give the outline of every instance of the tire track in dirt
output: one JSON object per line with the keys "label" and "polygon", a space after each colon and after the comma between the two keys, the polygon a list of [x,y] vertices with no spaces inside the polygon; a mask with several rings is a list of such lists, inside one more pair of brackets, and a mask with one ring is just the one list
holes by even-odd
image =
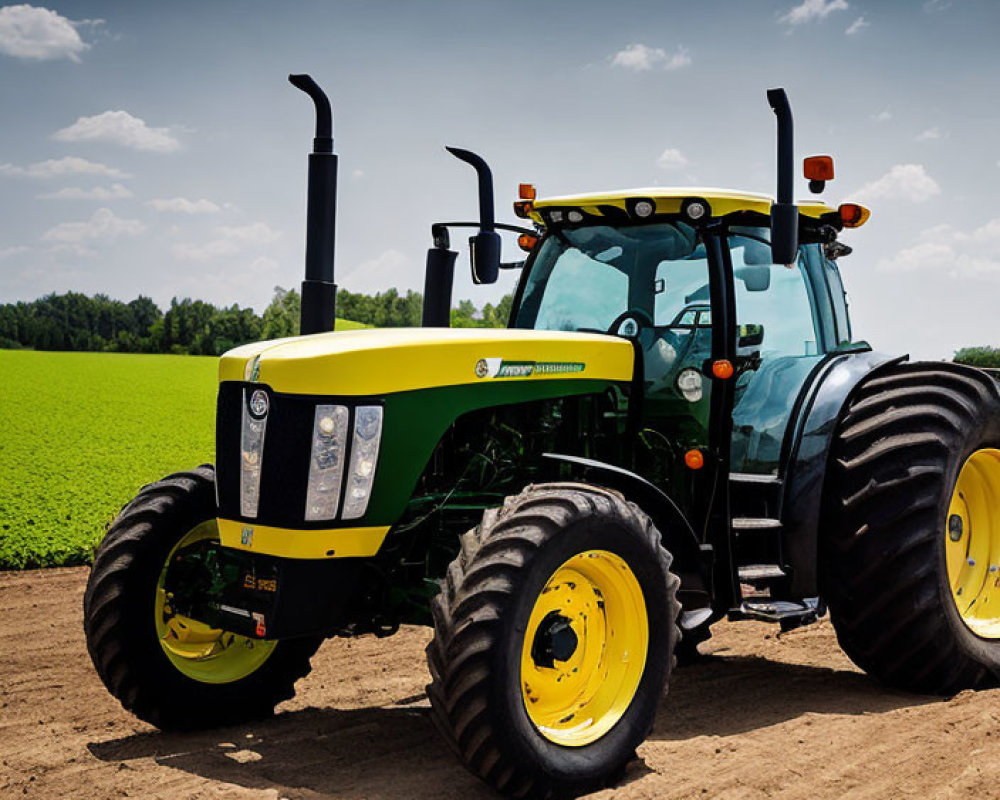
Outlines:
{"label": "tire track in dirt", "polygon": [[[103,688],[86,655],[81,620],[85,568],[0,574],[0,798],[24,798],[245,798],[421,800],[425,798],[495,798],[464,770],[436,734],[426,711],[424,649],[429,633],[409,628],[388,639],[333,640],[324,644],[314,661],[314,672],[298,684],[298,697],[282,705],[275,720],[200,734],[161,734],[125,713]],[[720,624],[702,649],[712,655],[700,664],[677,671],[652,733],[619,786],[594,795],[603,798],[833,799],[1000,797],[1000,691],[965,693],[946,701],[888,691],[859,673],[841,653],[828,622],[778,637],[769,626],[752,623]]]}

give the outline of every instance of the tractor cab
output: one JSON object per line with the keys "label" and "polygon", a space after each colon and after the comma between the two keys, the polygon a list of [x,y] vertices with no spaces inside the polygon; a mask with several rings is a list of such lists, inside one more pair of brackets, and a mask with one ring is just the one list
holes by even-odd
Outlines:
{"label": "tractor cab", "polygon": [[[770,197],[700,187],[696,189],[639,189],[623,192],[540,199],[516,208],[533,220],[542,234],[524,266],[510,325],[519,328],[604,333],[632,339],[641,358],[647,425],[685,450],[708,445],[713,353],[729,352],[736,387],[731,467],[735,472],[778,474],[780,446],[791,411],[789,404],[824,355],[849,344],[851,337],[846,298],[835,259],[837,234],[844,224],[840,211],[819,202],[799,205],[799,249],[793,264],[775,264],[771,248]],[[713,305],[733,303],[735,315],[713,314]]]}

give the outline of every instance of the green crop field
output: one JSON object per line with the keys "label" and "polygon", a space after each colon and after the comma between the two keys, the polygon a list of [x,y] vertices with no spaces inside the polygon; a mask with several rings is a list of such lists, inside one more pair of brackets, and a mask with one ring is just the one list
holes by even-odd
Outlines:
{"label": "green crop field", "polygon": [[214,421],[217,359],[208,357],[98,353],[59,353],[0,350],[0,570],[87,563],[107,524],[141,486],[176,471],[214,460]]}
{"label": "green crop field", "polygon": [[217,359],[207,357],[89,353],[46,353],[26,351],[0,351],[0,569],[87,563],[108,522],[141,486],[172,472],[214,460],[213,425]]}

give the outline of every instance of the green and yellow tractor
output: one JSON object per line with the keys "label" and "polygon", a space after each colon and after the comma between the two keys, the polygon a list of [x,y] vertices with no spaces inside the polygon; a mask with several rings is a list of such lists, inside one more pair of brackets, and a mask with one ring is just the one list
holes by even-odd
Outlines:
{"label": "green and yellow tractor", "polygon": [[[301,336],[240,346],[220,358],[215,462],[146,486],[115,520],[97,551],[84,602],[88,648],[101,679],[126,709],[163,730],[229,725],[271,714],[294,690],[324,638],[394,634],[403,624],[433,627],[428,653],[430,711],[444,738],[473,773],[514,797],[572,795],[613,782],[650,730],[677,661],[691,660],[720,618],[765,620],[790,630],[830,612],[841,645],[859,667],[892,687],[941,695],[995,684],[1000,667],[1000,391],[991,377],[974,369],[881,354],[853,336],[838,261],[852,252],[837,236],[869,217],[862,206],[793,202],[792,116],[783,90],[767,92],[778,126],[778,198],[716,189],[649,189],[542,198],[526,183],[514,208],[522,226],[495,222],[491,170],[474,152],[450,149],[478,174],[480,220],[432,225],[421,329],[333,331],[335,292],[333,266],[336,169],[329,102],[308,75],[291,78],[316,104],[317,128],[311,160]],[[456,251],[450,249],[449,230],[474,228],[470,243],[474,281],[494,283],[501,268],[521,270],[507,330],[448,329]],[[814,192],[833,177],[833,160],[819,155],[803,162]],[[502,263],[500,232],[517,234],[524,262]]]}

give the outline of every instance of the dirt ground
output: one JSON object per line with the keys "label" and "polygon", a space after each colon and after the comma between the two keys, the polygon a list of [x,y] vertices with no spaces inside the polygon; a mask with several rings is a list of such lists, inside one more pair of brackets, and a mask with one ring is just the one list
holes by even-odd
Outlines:
{"label": "dirt ground", "polygon": [[[87,657],[80,624],[86,569],[0,573],[0,798],[286,798],[290,800],[328,798],[403,800],[496,797],[463,770],[439,739],[427,715],[423,650],[428,632],[407,629],[391,639],[328,640],[314,660],[314,669],[273,721],[194,735],[161,734],[127,714],[103,689]],[[964,693],[946,702],[887,691],[857,672],[840,652],[828,621],[777,638],[773,628],[753,623],[719,624],[714,638],[701,648],[712,655],[700,664],[677,671],[651,738],[641,747],[622,784],[594,797],[651,798],[934,798],[1000,798],[1000,691]]]}

